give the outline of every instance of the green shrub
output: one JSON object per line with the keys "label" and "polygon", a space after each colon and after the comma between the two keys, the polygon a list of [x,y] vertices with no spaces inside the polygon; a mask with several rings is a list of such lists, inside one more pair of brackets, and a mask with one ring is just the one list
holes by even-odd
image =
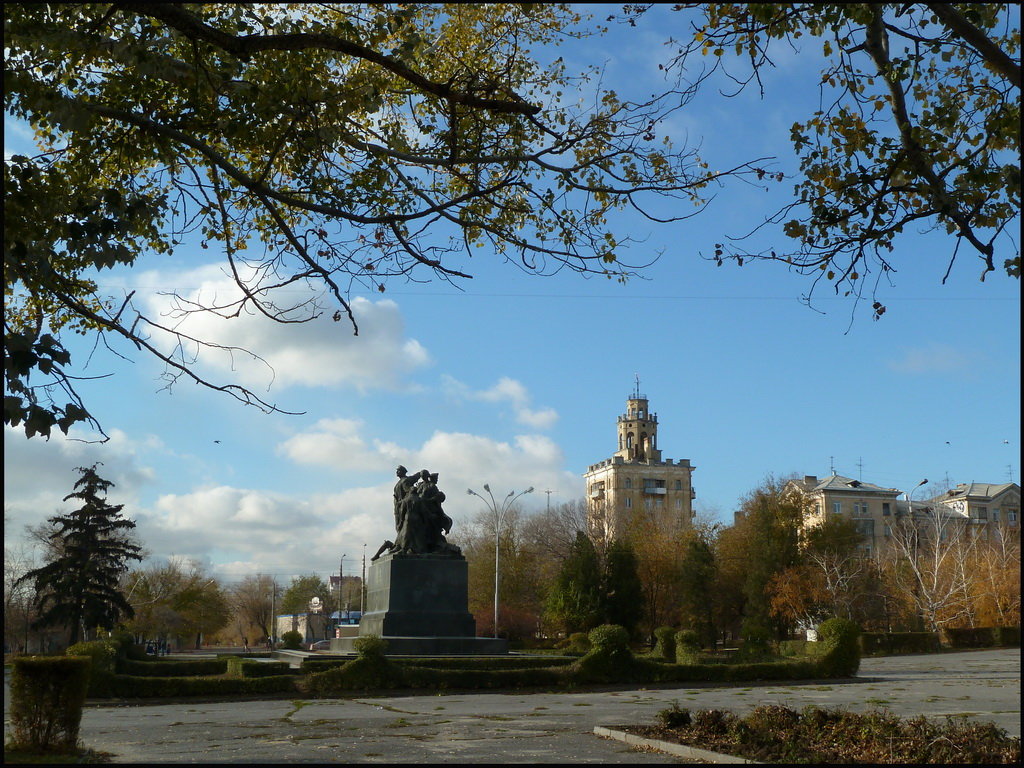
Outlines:
{"label": "green shrub", "polygon": [[582,655],[591,650],[591,644],[587,634],[583,632],[577,632],[571,634],[564,640],[557,644],[559,648],[569,653]]}
{"label": "green shrub", "polygon": [[552,667],[567,666],[573,662],[572,658],[555,658],[543,656],[473,657],[458,656],[454,657],[446,657],[395,659],[395,662],[404,668],[417,667],[427,667],[438,670],[464,670],[487,671],[530,669]]}
{"label": "green shrub", "polygon": [[817,665],[823,677],[853,677],[859,668],[861,654],[858,639],[860,632],[858,625],[850,620],[839,618],[833,618],[822,622],[818,629],[820,642],[824,644],[824,653],[819,657]]}
{"label": "green shrub", "polygon": [[367,635],[358,637],[354,642],[352,646],[356,653],[357,657],[370,658],[384,657],[387,649],[387,641],[376,635]]}
{"label": "green shrub", "polygon": [[170,660],[166,659],[150,659],[143,661],[138,661],[131,659],[124,659],[121,664],[121,673],[129,675],[147,677],[177,677],[219,675],[225,673],[228,667],[228,656],[214,659]]}
{"label": "green shrub", "polygon": [[295,694],[297,675],[284,675],[250,678],[234,678],[223,676],[185,677],[141,677],[117,674],[113,676],[111,683],[111,696],[118,698],[130,699],[139,698],[166,698],[245,695],[286,693]]}
{"label": "green shrub", "polygon": [[1021,643],[1020,632],[1020,626],[1012,627],[997,627],[993,628],[993,632],[996,646],[1001,647],[1020,647]]}
{"label": "green shrub", "polygon": [[353,690],[362,691],[401,688],[406,686],[402,668],[392,662],[385,655],[361,655],[339,667],[322,672],[308,674],[300,682],[300,689],[307,695],[313,697],[334,697]]}
{"label": "green shrub", "polygon": [[283,649],[294,650],[300,650],[303,640],[303,634],[295,630],[290,630],[283,633],[280,638]]}
{"label": "green shrub", "polygon": [[65,656],[87,657],[90,663],[90,670],[87,696],[94,697],[103,697],[109,694],[108,689],[111,677],[117,670],[119,645],[109,640],[96,640],[77,643],[69,647],[65,652]]}
{"label": "green shrub", "polygon": [[744,661],[759,661],[771,657],[773,634],[770,628],[763,624],[760,620],[753,618],[744,619],[741,629],[740,642],[737,657]]}
{"label": "green shrub", "polygon": [[652,669],[649,665],[657,662],[650,662],[646,665],[641,664],[634,658],[629,646],[629,634],[625,627],[607,624],[594,628],[588,635],[591,645],[591,650],[572,666],[571,679],[581,683],[626,681],[642,677],[644,672],[650,677]]}
{"label": "green shrub", "polygon": [[900,633],[862,633],[858,641],[863,655],[914,653],[925,653],[937,651],[940,647],[939,637],[934,633],[928,632],[902,632]]}
{"label": "green shrub", "polygon": [[296,673],[287,661],[260,661],[242,658],[230,658],[226,660],[227,676],[234,678],[256,678],[292,674]]}
{"label": "green shrub", "polygon": [[31,751],[67,752],[77,748],[83,705],[87,694],[92,656],[33,657],[17,657],[13,662],[10,686],[10,718],[12,733],[12,746]]}
{"label": "green shrub", "polygon": [[300,669],[303,674],[315,673],[322,672],[342,666],[352,659],[326,659],[304,658],[300,664]]}
{"label": "green shrub", "polygon": [[664,626],[654,630],[655,640],[655,645],[650,656],[654,658],[659,659],[667,662],[674,663],[676,659],[676,643],[675,630],[671,627]]}
{"label": "green shrub", "polygon": [[947,628],[942,631],[943,639],[948,646],[955,649],[982,648],[1019,645],[1019,627],[976,627],[974,628]]}

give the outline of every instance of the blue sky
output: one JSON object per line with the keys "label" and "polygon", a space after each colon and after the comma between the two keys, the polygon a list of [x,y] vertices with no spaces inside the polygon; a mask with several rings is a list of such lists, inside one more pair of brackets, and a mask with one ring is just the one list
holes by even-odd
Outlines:
{"label": "blue sky", "polygon": [[[659,419],[663,456],[692,460],[699,513],[728,524],[739,499],[768,475],[837,473],[904,490],[920,482],[1020,482],[1020,283],[998,272],[979,282],[980,264],[963,253],[942,286],[951,242],[937,234],[909,234],[897,243],[893,283],[878,290],[889,311],[875,323],[868,307],[821,290],[813,310],[799,302],[808,280],[775,264],[717,265],[705,258],[722,236],[745,231],[785,201],[789,180],[766,191],[738,183],[725,186],[705,213],[664,228],[624,215],[617,227],[642,242],[627,255],[637,262],[663,255],[627,285],[569,274],[538,278],[484,254],[469,262],[475,278],[460,285],[391,283],[386,293],[353,297],[363,333],[355,338],[339,323],[271,327],[252,318],[202,327],[217,338],[248,343],[276,368],[269,399],[304,416],[267,415],[185,382],[162,393],[157,362],[132,354],[129,364],[98,348],[85,373],[112,377],[82,384],[82,393],[113,439],[99,446],[54,436],[48,442],[5,431],[5,542],[54,513],[76,478],[73,468],[99,461],[152,556],[198,558],[229,580],[257,573],[335,573],[343,553],[349,566],[392,534],[390,497],[395,465],[437,470],[456,529],[481,508],[465,489],[488,483],[498,495],[532,486],[537,490],[521,500],[526,511],[583,497],[582,472],[615,451],[615,421],[638,377]],[[765,77],[765,101],[753,89],[731,100],[709,92],[674,117],[669,127],[677,141],[686,133],[716,165],[771,154],[778,170],[793,171],[788,127],[818,107],[813,54],[788,52]],[[557,51],[571,66],[605,62],[605,87],[657,91],[666,34],[683,34],[678,18],[661,8],[632,28],[615,28],[608,39],[562,45]],[[214,289],[223,279],[213,253],[192,247],[170,258],[144,257],[132,272],[106,273],[101,285],[140,291]],[[262,389],[270,382],[265,368],[203,357],[202,370],[224,382],[235,376]],[[5,120],[5,152],[29,152],[24,128]],[[775,231],[762,242],[783,242]]]}

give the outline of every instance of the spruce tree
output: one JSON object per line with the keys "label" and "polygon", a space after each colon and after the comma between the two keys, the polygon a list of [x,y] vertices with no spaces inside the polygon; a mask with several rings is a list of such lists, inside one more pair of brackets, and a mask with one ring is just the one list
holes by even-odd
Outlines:
{"label": "spruce tree", "polygon": [[578,532],[568,557],[564,560],[547,599],[547,613],[555,621],[563,625],[568,633],[590,630],[602,621],[602,575],[598,554],[590,538],[584,532]]}
{"label": "spruce tree", "polygon": [[136,523],[120,516],[123,505],[109,505],[106,500],[107,491],[115,484],[100,477],[94,466],[77,469],[82,475],[64,501],[75,499],[82,501],[82,507],[72,512],[47,519],[54,532],[49,536],[53,545],[48,563],[25,574],[21,580],[34,580],[39,617],[33,626],[65,626],[70,628],[70,645],[78,642],[81,627],[112,629],[121,616],[129,618],[135,614],[119,587],[120,575],[127,570],[129,560],[141,560],[141,548],[134,543],[129,532],[135,528]]}

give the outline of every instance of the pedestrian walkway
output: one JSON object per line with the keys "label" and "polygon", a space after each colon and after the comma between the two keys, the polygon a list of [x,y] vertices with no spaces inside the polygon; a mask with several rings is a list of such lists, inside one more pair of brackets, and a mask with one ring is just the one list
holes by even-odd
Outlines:
{"label": "pedestrian walkway", "polygon": [[931,655],[899,656],[864,659],[856,682],[827,681],[802,685],[752,684],[729,687],[695,685],[570,693],[495,693],[369,697],[323,700],[287,700],[86,707],[80,732],[85,746],[113,753],[118,763],[441,763],[685,763],[667,754],[635,751],[621,742],[595,737],[593,727],[653,723],[657,712],[675,703],[692,709],[723,708],[742,714],[760,704],[836,706],[861,711],[882,706],[903,717],[924,714],[931,717],[963,714],[980,721],[993,721],[1012,735],[1021,735],[1019,650],[1005,649]]}

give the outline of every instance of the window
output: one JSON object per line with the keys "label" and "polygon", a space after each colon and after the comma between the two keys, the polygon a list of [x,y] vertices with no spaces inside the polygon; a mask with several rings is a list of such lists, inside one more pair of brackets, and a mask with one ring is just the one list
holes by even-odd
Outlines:
{"label": "window", "polygon": [[992,514],[991,519],[994,522],[998,522],[999,520],[1000,509],[996,508],[992,510]]}
{"label": "window", "polygon": [[682,510],[683,506],[683,499],[681,498],[677,498],[675,504],[676,502],[676,509],[678,510]]}
{"label": "window", "polygon": [[627,508],[631,508],[632,506],[632,500],[630,497],[626,497],[625,502],[625,507]]}
{"label": "window", "polygon": [[1013,510],[1007,510],[1007,520],[1010,526],[1017,526],[1017,511]]}
{"label": "window", "polygon": [[887,538],[891,537],[892,530],[890,525],[885,525],[884,528],[884,536]]}
{"label": "window", "polygon": [[977,514],[978,519],[983,520],[988,520],[988,510],[986,506],[982,506],[978,507]]}
{"label": "window", "polygon": [[627,489],[631,489],[632,487],[632,478],[626,478],[625,483],[625,488]]}
{"label": "window", "polygon": [[869,508],[867,502],[854,502],[854,516],[869,516]]}
{"label": "window", "polygon": [[681,480],[676,480],[675,483],[675,490],[682,490],[682,484]]}
{"label": "window", "polygon": [[841,514],[842,510],[841,502],[836,501],[832,503],[833,512],[836,514]]}
{"label": "window", "polygon": [[891,508],[889,502],[882,502],[882,512],[883,516],[891,516]]}

